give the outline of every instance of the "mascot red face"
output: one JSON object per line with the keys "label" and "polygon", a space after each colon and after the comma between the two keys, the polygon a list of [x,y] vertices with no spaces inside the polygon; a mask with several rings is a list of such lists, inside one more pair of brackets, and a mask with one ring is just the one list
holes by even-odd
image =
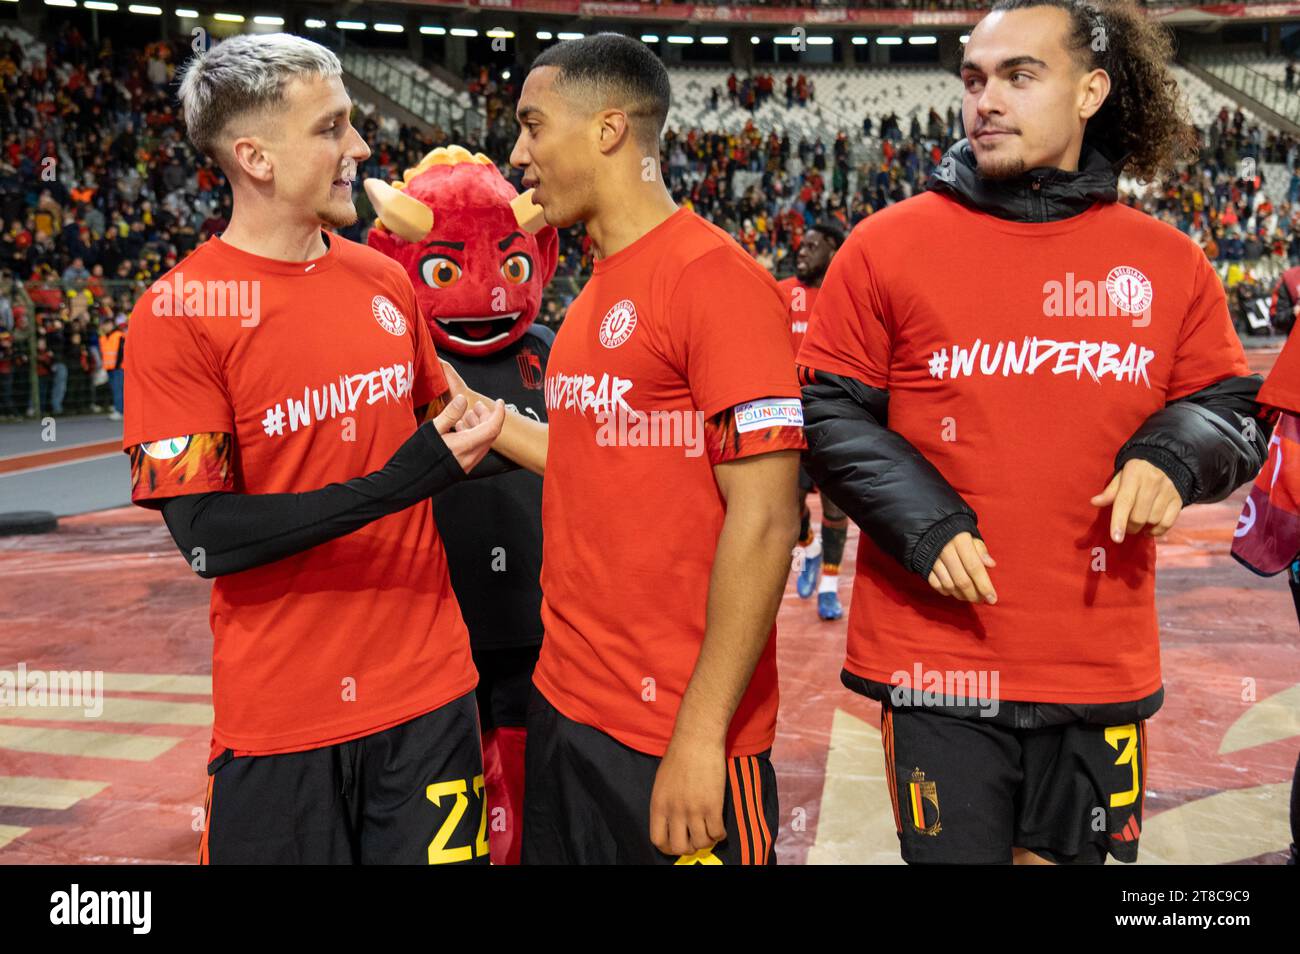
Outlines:
{"label": "mascot red face", "polygon": [[518,194],[489,158],[454,145],[433,150],[404,175],[404,181],[390,185],[371,178],[363,183],[378,216],[366,243],[403,265],[411,278],[422,313],[438,349],[472,357],[490,354],[518,340],[538,315],[543,289],[557,269],[558,236],[555,230],[545,224],[529,193]]}

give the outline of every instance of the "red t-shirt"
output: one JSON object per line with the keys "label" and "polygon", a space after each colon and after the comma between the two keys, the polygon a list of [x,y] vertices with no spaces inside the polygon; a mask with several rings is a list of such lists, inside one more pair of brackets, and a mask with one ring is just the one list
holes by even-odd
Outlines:
{"label": "red t-shirt", "polygon": [[791,276],[778,282],[789,314],[790,334],[794,352],[798,353],[808,329],[808,322],[813,310],[819,287],[805,285],[797,276]]}
{"label": "red t-shirt", "polygon": [[1257,399],[1262,405],[1287,411],[1293,414],[1300,414],[1300,346],[1294,344],[1296,338],[1290,338],[1284,345],[1274,365],[1261,388]]}
{"label": "red t-shirt", "polygon": [[[1300,345],[1296,344],[1297,336],[1293,334],[1287,340],[1261,388],[1257,399],[1262,404],[1287,411],[1293,414],[1300,414]],[[1293,302],[1300,303],[1300,266],[1286,270],[1281,280],[1290,286]]]}
{"label": "red t-shirt", "polygon": [[[208,433],[232,434],[231,467],[201,467],[186,480],[184,492],[228,491],[257,494],[309,491],[379,470],[416,428],[415,409],[443,393],[447,385],[402,266],[369,248],[330,234],[327,254],[308,263],[262,259],[212,237],[151,286],[132,311],[130,346],[126,349],[124,446]],[[314,748],[367,734],[425,713],[472,690],[478,677],[428,501],[300,554],[214,580],[209,614],[214,636],[214,749],[264,754]],[[153,489],[143,480],[132,491],[135,503],[155,507],[176,491],[175,483]],[[224,282],[239,283],[225,308],[214,292],[230,289]],[[166,455],[184,448],[180,442],[153,453]],[[199,290],[214,295],[200,304]]]}
{"label": "red t-shirt", "polygon": [[[591,278],[567,312],[550,354],[545,381],[550,440],[543,492],[544,555],[542,573],[544,640],[534,682],[557,710],[642,752],[662,756],[671,737],[678,708],[703,641],[710,574],[725,511],[704,442],[702,421],[736,406],[734,440],[755,432],[774,405],[792,405],[803,423],[784,303],[773,279],[724,232],[686,209],[682,209],[628,247],[596,263]],[[730,755],[757,754],[773,743],[778,697],[774,631],[730,726],[727,742]],[[608,422],[657,413],[649,430],[671,438],[646,447],[642,437],[616,435]],[[794,441],[772,442],[767,451],[803,447],[801,426],[792,428]]]}
{"label": "red t-shirt", "polygon": [[862,536],[853,595],[846,669],[887,684],[896,672],[995,670],[1002,699],[1070,703],[1131,701],[1161,687],[1154,587],[1155,541],[1148,535],[1128,535],[1122,545],[1109,540],[1110,509],[1088,503],[1111,480],[1116,452],[1148,416],[1164,405],[1227,377],[1249,373],[1215,270],[1195,243],[1165,223],[1118,204],[1100,204],[1077,216],[1053,223],[1018,223],[975,212],[940,194],[926,193],[878,213],[858,225],[830,265],[798,364],[855,378],[890,393],[888,426],[914,445],[978,513],[981,534],[998,566],[988,572],[999,597],[996,605],[970,604],[940,595]]}

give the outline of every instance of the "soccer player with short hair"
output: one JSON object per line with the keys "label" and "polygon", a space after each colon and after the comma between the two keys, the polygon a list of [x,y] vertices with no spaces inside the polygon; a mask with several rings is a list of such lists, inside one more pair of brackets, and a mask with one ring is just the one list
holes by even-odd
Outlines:
{"label": "soccer player with short hair", "polygon": [[666,69],[644,44],[622,35],[601,34],[556,45],[539,55],[524,83],[516,113],[522,129],[511,158],[553,227],[583,223],[599,254],[591,279],[571,306],[553,344],[545,378],[548,425],[510,414],[495,448],[536,472],[544,472],[542,590],[545,633],[528,720],[523,863],[769,863],[779,822],[771,757],[777,707],[774,624],[797,530],[795,491],[803,421],[784,305],[774,280],[724,232],[674,203],[662,179],[658,144],[670,101]]}
{"label": "soccer player with short hair", "polygon": [[[844,612],[838,596],[838,576],[847,536],[847,517],[829,497],[821,493],[822,517],[820,531],[814,532],[806,496],[816,488],[802,466],[799,473],[798,503],[800,508],[800,534],[796,554],[802,557],[802,565],[798,564],[797,593],[802,600],[817,594],[819,616],[824,620],[839,620]],[[796,355],[803,342],[818,291],[835,252],[844,243],[844,232],[839,222],[825,218],[805,231],[796,254],[795,274],[779,282],[789,312],[791,341]]]}
{"label": "soccer player with short hair", "polygon": [[469,639],[452,588],[428,498],[459,480],[488,452],[505,410],[480,408],[473,428],[450,430],[467,407],[460,398],[446,407],[446,383],[403,267],[378,252],[325,231],[356,222],[351,193],[356,167],[370,152],[352,125],[339,62],[327,49],[300,37],[276,34],[237,36],[191,59],[178,93],[192,142],[221,165],[234,193],[230,224],[154,283],[133,309],[127,354],[124,446],[131,454],[134,503],[160,510],[178,547],[200,576],[212,579],[214,720],[201,863],[487,863],[486,806]]}
{"label": "soccer player with short hair", "polygon": [[843,682],[882,703],[882,738],[903,858],[916,863],[1093,863],[1136,860],[1146,779],[1146,721],[1163,702],[1155,596],[1155,542],[1190,504],[1221,499],[1259,470],[1269,434],[1218,277],[1202,251],[1184,233],[1116,201],[1119,171],[1150,179],[1194,144],[1168,70],[1171,48],[1163,29],[1130,1],[1001,0],[971,32],[961,63],[965,133],[936,169],[927,192],[876,213],[855,228],[829,269],[800,355],[812,477],[862,529]]}

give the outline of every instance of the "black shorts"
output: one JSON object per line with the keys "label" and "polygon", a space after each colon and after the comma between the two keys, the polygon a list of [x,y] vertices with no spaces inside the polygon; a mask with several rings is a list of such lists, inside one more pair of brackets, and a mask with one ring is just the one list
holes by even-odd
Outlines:
{"label": "black shorts", "polygon": [[801,494],[805,496],[816,489],[815,483],[805,469],[801,464],[798,469],[798,484]]}
{"label": "black shorts", "polygon": [[528,705],[532,692],[532,675],[542,646],[538,645],[493,649],[473,649],[473,660],[480,677],[476,690],[481,727],[484,732],[503,727],[523,727],[526,722]]}
{"label": "black shorts", "polygon": [[210,763],[205,832],[200,849],[200,864],[419,864],[488,863],[487,812],[475,695],[471,692],[426,714],[377,733],[322,748],[286,754],[234,757],[229,749]]}
{"label": "black shorts", "polygon": [[528,710],[525,786],[527,792],[522,837],[522,864],[775,864],[774,840],[779,823],[776,778],[769,754],[728,758],[723,814],[726,837],[709,850],[685,856],[664,855],[650,841],[650,798],[660,758],[636,751],[592,727],[571,720],[556,710],[536,688]]}
{"label": "black shorts", "polygon": [[881,729],[887,774],[903,859],[908,863],[955,864],[1009,864],[1013,847],[1023,848],[1059,864],[1101,864],[1109,854],[1122,862],[1136,861],[1146,779],[1145,720],[1110,726],[1073,722],[1034,728],[1017,728],[977,717],[961,717],[921,707],[898,707],[882,704]]}

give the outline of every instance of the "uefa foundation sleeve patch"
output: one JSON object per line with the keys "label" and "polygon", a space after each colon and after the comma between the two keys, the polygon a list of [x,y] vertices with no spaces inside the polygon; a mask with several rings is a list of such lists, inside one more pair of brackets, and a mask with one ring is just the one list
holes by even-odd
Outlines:
{"label": "uefa foundation sleeve patch", "polygon": [[738,405],[734,409],[736,428],[740,434],[764,428],[786,426],[803,428],[803,414],[801,402],[796,398],[765,398]]}

